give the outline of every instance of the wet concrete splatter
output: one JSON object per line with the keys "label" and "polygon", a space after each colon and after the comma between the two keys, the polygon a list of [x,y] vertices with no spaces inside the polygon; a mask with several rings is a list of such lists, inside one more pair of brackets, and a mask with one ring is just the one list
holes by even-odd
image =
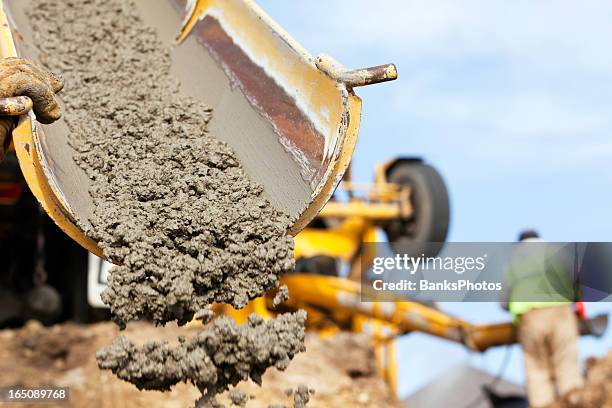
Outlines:
{"label": "wet concrete splatter", "polygon": [[282,303],[289,299],[289,293],[287,285],[282,285],[278,290],[278,291],[273,299],[273,303],[272,304],[273,308],[277,307]]}
{"label": "wet concrete splatter", "polygon": [[233,388],[229,393],[229,397],[233,405],[240,407],[245,407],[247,402],[248,402],[248,395],[237,388]]}

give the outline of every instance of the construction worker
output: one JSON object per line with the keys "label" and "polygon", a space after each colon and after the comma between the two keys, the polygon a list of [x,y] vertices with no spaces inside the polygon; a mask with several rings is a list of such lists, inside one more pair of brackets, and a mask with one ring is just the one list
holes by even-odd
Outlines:
{"label": "construction worker", "polygon": [[569,264],[563,258],[563,249],[551,256],[550,245],[540,240],[537,232],[529,230],[521,233],[519,239],[522,244],[518,248],[506,275],[507,309],[514,315],[517,326],[519,341],[523,349],[525,362],[528,400],[531,407],[548,407],[560,398],[565,398],[572,402],[578,397],[577,390],[581,387],[583,382],[578,359],[578,341],[579,335],[577,318],[573,308],[575,297],[571,280],[571,270],[563,265]]}
{"label": "construction worker", "polygon": [[[38,122],[45,124],[51,123],[59,119],[61,115],[59,103],[55,96],[63,87],[61,79],[55,75],[24,59],[16,58],[5,58],[0,61],[0,98],[7,98],[19,96],[27,96],[32,100],[34,113]],[[11,142],[11,134],[17,122],[17,116],[0,116],[0,160],[3,158]]]}

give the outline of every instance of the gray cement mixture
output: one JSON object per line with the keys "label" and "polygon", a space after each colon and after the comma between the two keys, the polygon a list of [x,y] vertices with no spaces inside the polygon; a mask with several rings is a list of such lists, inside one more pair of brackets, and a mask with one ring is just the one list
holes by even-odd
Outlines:
{"label": "gray cement mixture", "polygon": [[36,0],[28,13],[38,48],[44,51],[41,60],[52,70],[60,72],[65,76],[65,119],[71,131],[69,141],[78,152],[75,160],[91,179],[90,192],[95,205],[93,218],[78,221],[88,235],[99,243],[106,258],[118,265],[111,270],[108,288],[102,298],[110,307],[116,322],[123,327],[129,320],[145,318],[160,324],[176,319],[182,325],[212,302],[226,303],[238,308],[276,286],[280,275],[293,269],[293,241],[286,233],[290,217],[272,208],[262,188],[247,177],[229,146],[217,140],[206,131],[212,112],[200,102],[179,94],[179,85],[170,74],[171,57],[154,30],[144,25],[130,0]]}
{"label": "gray cement mixture", "polygon": [[289,397],[293,396],[293,408],[305,408],[310,400],[311,395],[315,395],[315,389],[310,389],[307,385],[300,384],[295,391],[291,389],[287,390],[286,393]]}
{"label": "gray cement mixture", "polygon": [[289,291],[287,285],[281,285],[273,299],[272,306],[273,308],[277,308],[280,304],[288,300],[289,298]]}
{"label": "gray cement mixture", "polygon": [[229,393],[229,397],[233,405],[240,407],[245,407],[247,402],[248,402],[249,396],[238,388],[233,388]]}
{"label": "gray cement mixture", "polygon": [[100,368],[112,370],[119,378],[131,382],[140,389],[163,391],[180,382],[191,382],[203,392],[203,402],[249,378],[261,385],[261,377],[267,368],[273,366],[280,370],[286,369],[294,355],[304,350],[304,328],[306,313],[301,311],[293,314],[280,315],[277,319],[266,321],[254,314],[250,316],[248,322],[240,327],[232,320],[226,317],[221,317],[213,322],[209,330],[203,331],[190,340],[180,339],[180,344],[174,347],[164,342],[150,342],[139,348],[125,337],[120,337],[110,346],[98,352],[97,357]]}
{"label": "gray cement mixture", "polygon": [[[154,30],[144,25],[131,0],[35,0],[27,13],[34,29],[34,40],[41,52],[40,59],[49,69],[62,73],[66,81],[64,117],[70,131],[69,142],[77,152],[74,159],[91,180],[89,191],[96,208],[90,219],[78,220],[80,227],[103,248],[104,256],[118,266],[112,268],[103,300],[110,306],[114,321],[123,329],[130,320],[149,319],[160,325],[175,319],[181,325],[196,317],[206,322],[211,317],[208,306],[215,301],[239,308],[278,285],[279,275],[293,270],[293,240],[286,234],[290,217],[272,208],[261,187],[247,177],[231,148],[206,132],[212,113],[204,104],[179,94],[179,84],[171,77],[169,49],[162,44]],[[258,383],[267,367],[286,368],[293,355],[303,351],[305,312],[297,312],[266,323],[254,316],[241,327],[226,318],[217,319],[208,330],[189,340],[181,338],[179,346],[152,342],[138,347],[122,336],[97,355],[98,365],[142,389],[167,390],[177,382],[191,382],[205,394],[199,405],[213,404],[214,395],[249,377]]]}

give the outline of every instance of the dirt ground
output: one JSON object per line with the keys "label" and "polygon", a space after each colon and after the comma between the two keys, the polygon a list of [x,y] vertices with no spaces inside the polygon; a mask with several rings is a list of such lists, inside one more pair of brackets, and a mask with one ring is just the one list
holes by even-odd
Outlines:
{"label": "dirt ground", "polygon": [[[192,405],[200,394],[195,387],[183,384],[176,386],[170,393],[152,392],[139,392],[135,387],[116,378],[111,372],[98,370],[95,358],[96,351],[112,342],[120,331],[111,322],[92,325],[65,324],[47,328],[35,322],[29,322],[23,329],[0,331],[0,386],[47,386],[51,385],[69,387],[70,403],[58,406],[101,408],[143,407],[187,407]],[[310,334],[306,341],[307,351],[297,356],[284,374],[270,368],[264,376],[262,389],[250,382],[237,388],[256,398],[247,403],[248,408],[266,407],[271,404],[292,405],[292,399],[286,395],[286,389],[296,389],[301,383],[317,390],[308,407],[316,408],[339,407],[400,407],[401,405],[390,402],[386,385],[375,376],[374,361],[366,339],[357,335],[343,334],[328,340],[322,340]],[[178,335],[193,336],[200,328],[168,326],[164,328],[156,328],[148,323],[136,322],[128,325],[127,330],[122,333],[135,342],[142,343],[153,339],[175,341]],[[230,407],[229,400],[225,394],[218,400]],[[23,407],[28,405],[11,404],[11,407]],[[53,404],[43,404],[49,408]]]}
{"label": "dirt ground", "polygon": [[586,372],[585,387],[578,393],[580,402],[577,406],[569,401],[561,401],[557,404],[548,408],[612,408],[612,352],[609,352],[606,356],[600,359],[596,359],[592,358],[587,361],[586,368]]}

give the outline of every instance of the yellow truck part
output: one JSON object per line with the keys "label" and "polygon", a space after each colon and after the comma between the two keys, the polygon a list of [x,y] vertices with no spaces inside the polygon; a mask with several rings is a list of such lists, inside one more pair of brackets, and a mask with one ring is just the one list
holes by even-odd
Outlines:
{"label": "yellow truck part", "polygon": [[[262,185],[271,204],[294,219],[289,231],[293,236],[312,220],[330,198],[349,165],[360,127],[361,101],[352,88],[396,79],[398,70],[391,64],[356,70],[346,69],[327,55],[312,56],[251,0],[134,0],[144,22],[157,30],[161,39],[172,45],[172,72],[182,84],[182,92],[206,103],[213,108],[215,116],[210,130],[233,148],[250,177]],[[88,220],[93,212],[93,204],[88,192],[89,180],[72,159],[74,151],[67,141],[68,127],[62,120],[51,126],[40,125],[30,113],[22,117],[14,135],[15,150],[28,185],[47,213],[72,238],[92,253],[102,256],[100,249],[77,225],[77,220]],[[2,25],[0,32],[0,51],[2,57],[19,56],[36,60],[37,54],[25,10],[32,6],[32,0],[3,0]]]}

